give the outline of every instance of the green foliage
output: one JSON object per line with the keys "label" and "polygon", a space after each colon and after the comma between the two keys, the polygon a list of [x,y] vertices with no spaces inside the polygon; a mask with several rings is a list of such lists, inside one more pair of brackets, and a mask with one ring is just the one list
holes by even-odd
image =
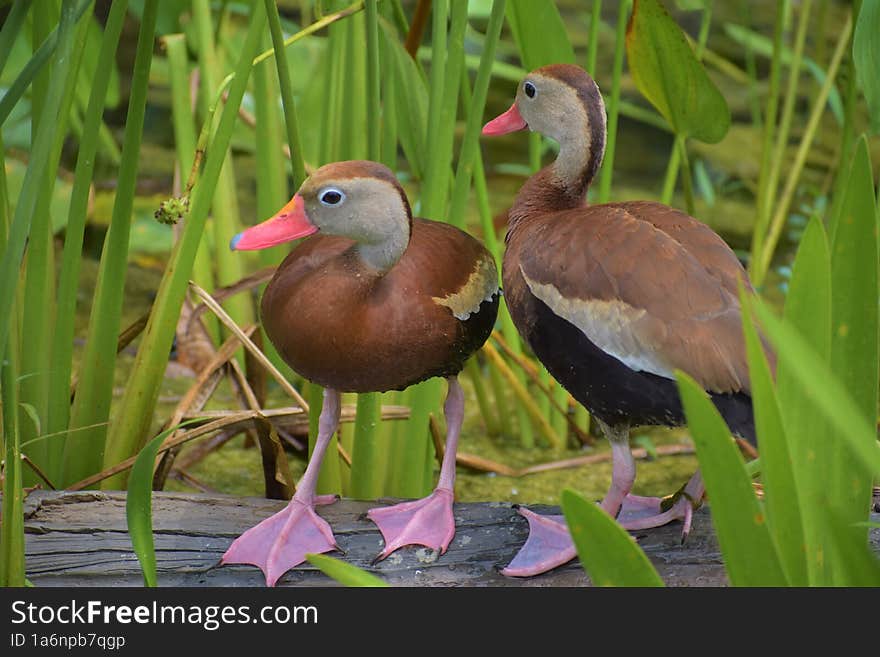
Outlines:
{"label": "green foliage", "polygon": [[508,22],[519,50],[523,67],[529,71],[544,65],[556,63],[575,63],[574,52],[564,23],[554,2],[547,0],[508,0],[506,12]]}
{"label": "green foliage", "polygon": [[755,495],[743,460],[721,416],[704,391],[691,377],[682,372],[675,372],[688,423],[697,449],[701,470],[713,512],[713,521],[730,581],[736,586],[780,586],[786,583],[769,530],[765,513]]}
{"label": "green foliage", "polygon": [[880,0],[862,0],[853,38],[853,60],[855,64],[859,83],[865,96],[870,113],[871,129],[874,134],[880,134],[880,31],[878,27],[880,23]]}
{"label": "green foliage", "polygon": [[636,85],[640,91],[668,121],[677,134],[696,138],[707,143],[716,143],[724,137],[730,125],[730,113],[726,101],[695,56],[682,31],[657,0],[636,0],[627,33],[626,43],[629,67]]}
{"label": "green foliage", "polygon": [[323,554],[309,554],[306,558],[310,563],[335,580],[346,586],[353,587],[388,587],[387,582],[364,570],[340,560]]}
{"label": "green foliage", "polygon": [[645,554],[629,534],[599,506],[566,488],[561,495],[561,504],[567,525],[574,541],[581,562],[595,585],[603,586],[655,587],[664,585],[662,580]]}

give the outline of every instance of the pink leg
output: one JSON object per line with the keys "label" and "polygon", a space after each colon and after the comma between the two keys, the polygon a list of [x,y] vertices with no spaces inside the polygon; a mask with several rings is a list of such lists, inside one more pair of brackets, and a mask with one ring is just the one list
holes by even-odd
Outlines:
{"label": "pink leg", "polygon": [[327,504],[336,501],[335,495],[316,495],[318,474],[330,440],[338,425],[340,410],[340,394],[337,390],[325,389],[323,407],[319,422],[319,430],[314,451],[294,496],[286,508],[261,522],[245,532],[231,544],[221,560],[222,564],[242,563],[255,565],[263,571],[268,586],[273,586],[285,572],[303,562],[306,554],[326,552],[338,548],[329,524],[314,512],[315,505]]}
{"label": "pink leg", "polygon": [[391,506],[374,508],[367,512],[368,517],[377,524],[385,540],[385,548],[376,558],[376,562],[383,559],[401,547],[413,544],[423,545],[444,553],[454,537],[455,529],[452,509],[456,462],[457,445],[463,419],[464,399],[462,390],[456,377],[449,377],[447,398],[444,408],[447,426],[446,446],[437,487],[428,497]]}

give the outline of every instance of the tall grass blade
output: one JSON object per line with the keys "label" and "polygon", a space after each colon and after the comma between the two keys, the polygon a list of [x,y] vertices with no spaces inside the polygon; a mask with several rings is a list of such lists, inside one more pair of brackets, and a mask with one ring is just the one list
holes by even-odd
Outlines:
{"label": "tall grass blade", "polygon": [[620,109],[620,98],[627,20],[632,4],[629,0],[622,0],[617,7],[618,12],[610,94],[606,103],[607,111],[607,136],[605,153],[599,174],[597,202],[602,203],[610,201],[611,187],[616,148],[618,120]]}
{"label": "tall grass blade", "polygon": [[82,429],[71,434],[65,446],[64,461],[65,465],[64,482],[74,482],[101,469],[107,431],[105,426],[85,428],[108,421],[112,396],[113,378],[105,375],[114,370],[116,361],[116,341],[120,328],[132,214],[144,121],[158,5],[157,0],[147,0],[141,20],[123,148],[123,152],[112,218],[105,240],[89,322],[88,336],[79,375],[79,383],[71,414],[70,427]]}
{"label": "tall grass blade", "polygon": [[[241,228],[236,180],[232,153],[228,150],[219,178],[212,207],[212,223],[215,248],[214,253],[216,284],[220,286],[230,285],[244,278],[243,260],[239,255],[224,247],[232,235],[237,234]],[[208,0],[193,0],[193,15],[197,38],[203,106],[210,101],[219,85],[222,59],[215,46],[211,16],[211,10]],[[223,306],[240,327],[254,322],[254,310],[248,295],[236,295],[227,300]],[[209,284],[208,291],[213,290],[213,281],[205,281]]]}
{"label": "tall grass blade", "polygon": [[704,479],[712,510],[713,521],[731,585],[739,586],[784,586],[787,582],[769,531],[764,511],[756,497],[744,462],[723,419],[703,389],[687,374],[677,370],[676,377],[687,420],[697,451],[701,472]]}
{"label": "tall grass blade", "polygon": [[[51,364],[51,345],[55,316],[53,310],[56,280],[54,244],[50,202],[57,179],[55,173],[58,167],[71,113],[78,71],[81,63],[88,23],[87,19],[79,22],[75,31],[68,76],[65,81],[58,108],[58,119],[44,183],[34,209],[34,219],[30,229],[24,277],[26,303],[21,305],[22,317],[21,335],[28,335],[27,343],[22,346],[20,369],[23,376],[20,385],[20,403],[31,410],[38,420],[37,424],[26,422],[20,426],[22,444],[27,444],[40,433],[39,425],[46,422],[49,414],[49,392]],[[58,480],[63,446],[59,441],[39,441],[30,444],[29,457],[54,480]],[[45,98],[42,82],[49,71],[43,71],[35,81],[33,92],[34,112],[38,112]],[[49,30],[50,11],[42,14],[39,20],[34,19],[35,36]],[[23,478],[27,486],[38,482],[33,472],[27,470]]]}
{"label": "tall grass blade", "polygon": [[[465,228],[465,208],[474,170],[474,161],[478,151],[481,125],[496,48],[504,18],[506,0],[494,0],[486,31],[479,68],[468,107],[466,123],[458,160],[449,215],[449,221],[460,228]],[[464,82],[467,76],[462,76]]]}
{"label": "tall grass blade", "polygon": [[598,505],[569,489],[563,489],[561,496],[561,506],[581,563],[595,585],[602,586],[657,587],[665,585],[653,565],[631,535],[625,530]]}
{"label": "tall grass blade", "polygon": [[111,61],[116,51],[127,10],[128,0],[115,0],[111,5],[104,28],[98,60],[99,64],[95,69],[79,150],[66,226],[61,267],[58,282],[56,316],[51,349],[52,376],[50,376],[47,432],[54,434],[67,428],[70,415],[70,388],[79,274],[82,260],[82,248],[100,127],[109,83],[113,66],[100,64]]}
{"label": "tall grass blade", "polygon": [[290,149],[291,165],[293,177],[293,185],[296,190],[300,187],[306,176],[297,116],[291,85],[291,79],[287,59],[284,53],[283,37],[277,5],[273,0],[265,0],[265,5],[268,17],[273,46],[276,52],[275,58],[284,113],[288,144]]}
{"label": "tall grass blade", "polygon": [[[0,126],[3,125],[18,102],[50,59],[61,42],[61,23],[51,31],[8,89],[0,101]],[[73,22],[77,22],[90,6],[93,0],[81,0],[74,8],[71,2],[73,10],[71,17]]]}
{"label": "tall grass blade", "polygon": [[[249,26],[229,88],[228,95],[215,135],[209,148],[202,177],[196,186],[190,211],[180,240],[173,249],[136,357],[135,363],[118,412],[111,423],[105,454],[105,465],[113,466],[139,449],[148,433],[161,382],[175,330],[180,308],[186,292],[188,279],[202,235],[210,205],[232,134],[233,128],[265,22],[265,12],[259,3],[254,7]],[[104,488],[121,487],[125,479],[118,475],[103,482]]]}

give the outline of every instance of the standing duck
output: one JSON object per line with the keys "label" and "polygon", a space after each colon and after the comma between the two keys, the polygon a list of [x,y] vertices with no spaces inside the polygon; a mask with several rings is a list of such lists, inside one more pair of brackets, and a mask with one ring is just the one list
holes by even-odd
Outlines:
{"label": "standing duck", "polygon": [[280,265],[262,296],[261,317],[268,336],[288,365],[307,379],[324,387],[324,401],[314,453],[288,507],[241,534],[223,555],[222,563],[245,563],[260,566],[270,587],[289,569],[303,562],[307,553],[322,553],[337,547],[330,525],[315,513],[315,505],[332,503],[336,496],[316,495],[317,474],[339,420],[341,393],[400,390],[435,376],[448,378],[448,392],[444,408],[447,425],[446,446],[437,487],[428,498],[370,510],[368,516],[379,526],[386,543],[380,559],[406,544],[421,544],[444,552],[455,534],[452,510],[456,447],[463,417],[463,394],[457,378],[467,358],[486,341],[496,320],[499,295],[498,275],[492,256],[476,239],[451,225],[412,217],[405,192],[388,167],[370,161],[350,161],[324,165],[305,181],[293,199],[273,217],[235,236],[230,248],[253,251],[319,232],[295,248]]}
{"label": "standing duck", "polygon": [[[591,413],[611,443],[613,460],[612,485],[600,505],[627,529],[644,529],[682,518],[686,537],[694,507],[700,504],[705,490],[698,472],[669,500],[630,495],[636,470],[629,446],[629,428],[638,425],[682,425],[685,419],[674,376],[676,368],[685,371],[703,386],[733,432],[755,442],[755,431],[737,285],[752,291],[746,273],[727,243],[704,224],[682,212],[657,202],[641,201],[587,205],[586,192],[602,162],[606,138],[605,108],[599,89],[589,74],[574,65],[549,65],[533,71],[520,83],[512,108],[484,126],[484,135],[498,135],[527,128],[554,139],[560,146],[556,161],[532,176],[520,190],[509,213],[502,278],[506,300],[516,328],[551,374]],[[543,572],[572,559],[577,554],[561,516],[547,517],[522,509],[530,525],[529,539],[503,573],[522,577]]]}

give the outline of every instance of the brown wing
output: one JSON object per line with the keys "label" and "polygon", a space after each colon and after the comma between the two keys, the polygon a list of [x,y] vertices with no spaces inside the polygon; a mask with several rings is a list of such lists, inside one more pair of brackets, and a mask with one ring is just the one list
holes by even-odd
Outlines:
{"label": "brown wing", "polygon": [[749,383],[736,282],[738,276],[746,277],[730,249],[695,225],[690,225],[673,211],[664,216],[643,204],[610,204],[577,209],[548,216],[531,231],[529,238],[541,247],[528,249],[521,257],[522,272],[531,290],[555,312],[578,326],[596,345],[633,368],[671,377],[674,369],[686,371],[706,389],[716,392],[749,391]]}

